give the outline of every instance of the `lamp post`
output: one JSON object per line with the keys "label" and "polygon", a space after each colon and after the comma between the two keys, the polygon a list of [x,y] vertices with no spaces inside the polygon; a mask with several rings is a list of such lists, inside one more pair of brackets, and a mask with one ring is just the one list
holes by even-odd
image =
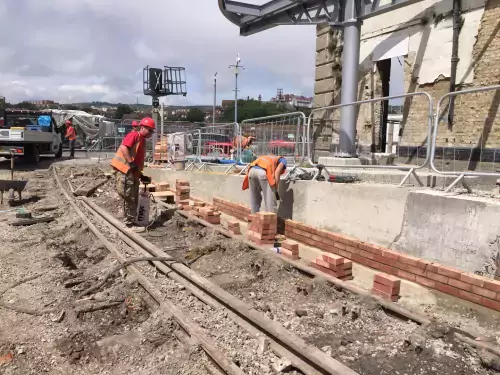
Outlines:
{"label": "lamp post", "polygon": [[245,69],[243,65],[242,63],[241,65],[241,59],[239,54],[238,52],[236,59],[236,64],[230,65],[229,68],[234,68],[235,80],[235,90],[234,88],[235,96],[235,106],[234,111],[235,109],[234,122],[237,123],[238,121],[237,112],[238,106],[237,108],[238,102],[237,104],[238,98],[238,76],[240,72],[240,69],[243,70]]}
{"label": "lamp post", "polygon": [[216,107],[216,101],[217,81],[216,76],[217,78],[217,72],[215,72],[214,77],[214,94],[213,111],[213,124],[215,125]]}

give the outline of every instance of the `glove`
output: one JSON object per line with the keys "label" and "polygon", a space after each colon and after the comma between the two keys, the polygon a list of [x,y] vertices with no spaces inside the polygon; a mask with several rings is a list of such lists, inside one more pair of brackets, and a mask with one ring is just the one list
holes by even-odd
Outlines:
{"label": "glove", "polygon": [[141,175],[140,180],[142,183],[147,184],[151,184],[152,180],[151,177],[143,175]]}
{"label": "glove", "polygon": [[139,171],[139,168],[135,162],[131,162],[129,163],[130,171],[133,173],[135,173]]}
{"label": "glove", "polygon": [[277,200],[277,201],[281,201],[280,195],[279,195],[278,191],[275,192],[275,196]]}

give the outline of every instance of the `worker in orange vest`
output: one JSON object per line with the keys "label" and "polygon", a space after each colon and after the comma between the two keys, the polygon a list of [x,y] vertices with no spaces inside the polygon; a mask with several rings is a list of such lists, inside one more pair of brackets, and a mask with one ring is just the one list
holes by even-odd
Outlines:
{"label": "worker in orange vest", "polygon": [[155,128],[155,122],[151,117],[145,117],[140,122],[137,131],[130,132],[126,135],[111,162],[111,166],[114,168],[116,177],[116,185],[117,193],[124,199],[123,211],[126,226],[133,227],[137,211],[139,188],[140,182],[147,183],[151,183],[151,178],[141,173],[144,167],[145,153],[145,140],[153,135]]}
{"label": "worker in orange vest", "polygon": [[75,128],[74,127],[72,123],[72,120],[68,119],[65,123],[66,127],[66,131],[65,138],[68,139],[69,143],[70,151],[70,158],[74,158],[75,146],[77,137]]}
{"label": "worker in orange vest", "polygon": [[271,155],[257,157],[259,158],[249,164],[242,188],[244,190],[250,189],[250,202],[252,214],[259,212],[262,204],[262,199],[264,199],[264,204],[265,212],[270,212],[277,213],[277,202],[280,198],[278,193],[280,178],[287,168],[287,162],[284,157]]}

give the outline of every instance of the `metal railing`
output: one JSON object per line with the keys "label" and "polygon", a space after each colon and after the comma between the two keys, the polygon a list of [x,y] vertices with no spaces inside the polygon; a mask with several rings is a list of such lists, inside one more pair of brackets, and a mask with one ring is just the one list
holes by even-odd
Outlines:
{"label": "metal railing", "polygon": [[230,168],[236,162],[234,152],[233,141],[239,133],[239,124],[235,123],[218,123],[214,124],[202,124],[200,130],[201,140],[200,138],[199,161],[201,165],[197,167],[197,171],[204,170],[209,170],[211,165],[230,164]]}
{"label": "metal railing", "polygon": [[[269,154],[279,155],[285,157],[289,166],[294,167],[301,164],[305,160],[308,141],[306,137],[307,122],[304,112],[293,112],[245,120],[240,123],[239,135],[245,137],[254,137],[251,148],[253,155],[256,157]],[[237,149],[239,163],[245,166],[240,173],[241,174],[245,172],[249,162],[244,154],[245,150],[241,150],[241,142]]]}
{"label": "metal railing", "polygon": [[199,129],[190,131],[162,134],[157,145],[155,145],[153,156],[153,161],[166,164],[166,168],[172,168],[176,162],[186,162],[187,164],[186,169],[191,168],[191,166],[200,161],[201,139],[201,131]]}
{"label": "metal railing", "polygon": [[[351,169],[358,168],[381,169],[388,169],[408,171],[401,182],[401,187],[412,174],[421,186],[424,185],[416,173],[416,170],[423,168],[429,163],[431,151],[431,140],[433,121],[433,100],[427,92],[416,92],[405,94],[368,99],[346,104],[342,104],[315,108],[308,117],[306,138],[308,142],[307,153],[307,161],[313,165],[313,142],[314,136],[312,132],[314,124],[323,127],[330,125],[333,139],[338,138],[340,127],[340,115],[334,112],[342,107],[370,105],[368,108],[358,108],[357,137],[357,145],[358,155],[361,159],[361,165],[339,165],[334,167]],[[380,134],[383,110],[383,103],[392,99],[403,99],[413,101],[416,97],[421,97],[425,100],[427,108],[427,117],[423,122],[416,119],[409,121],[408,116],[404,119],[396,137],[394,130],[385,134]],[[372,145],[376,144],[378,140],[383,152],[388,145],[390,157],[387,164],[373,164],[373,158],[374,150]],[[329,142],[334,145],[334,152],[340,151],[336,142]],[[366,126],[360,128],[359,124],[364,118]],[[379,109],[373,106],[378,103],[380,104]],[[379,142],[385,138],[386,142]],[[364,142],[365,148],[361,147]],[[322,115],[318,116],[321,111]]]}
{"label": "metal railing", "polygon": [[[500,130],[499,104],[500,100],[500,85],[491,86],[452,92],[444,95],[437,101],[436,114],[434,118],[434,125],[431,139],[433,145],[430,157],[430,166],[433,171],[441,175],[457,177],[444,191],[449,193],[460,181],[469,192],[472,192],[465,180],[466,176],[477,176],[500,177],[500,143],[497,138],[492,140],[489,139],[490,134],[498,134]],[[447,120],[447,113],[442,113],[444,100],[448,99],[448,109],[451,100],[456,101],[468,94],[492,95],[491,106],[487,108],[472,108],[468,106],[467,113],[455,113],[452,128]],[[455,142],[462,145],[469,141],[472,147],[462,146],[457,146]],[[463,97],[460,105],[467,105]],[[463,139],[456,142],[456,137],[463,137]],[[440,126],[441,122],[446,122],[447,126]]]}

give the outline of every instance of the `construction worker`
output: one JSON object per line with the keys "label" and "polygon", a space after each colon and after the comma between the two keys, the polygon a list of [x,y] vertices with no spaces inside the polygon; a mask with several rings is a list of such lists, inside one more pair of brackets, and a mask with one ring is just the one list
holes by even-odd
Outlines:
{"label": "construction worker", "polygon": [[264,206],[265,212],[270,212],[277,213],[277,202],[280,198],[278,193],[280,177],[285,171],[287,167],[287,160],[283,157],[271,155],[257,157],[259,158],[249,164],[242,188],[244,190],[250,189],[250,202],[252,214],[259,212],[262,204],[262,199],[264,199]]}
{"label": "construction worker", "polygon": [[135,120],[133,120],[131,126],[132,124],[132,130],[131,130],[132,132],[140,130],[139,129],[139,122]]}
{"label": "construction worker", "polygon": [[123,212],[126,226],[134,228],[137,209],[139,189],[140,182],[147,183],[151,183],[151,178],[142,174],[144,166],[145,154],[145,140],[153,135],[155,128],[155,124],[153,119],[149,117],[145,117],[139,122],[138,130],[130,132],[126,135],[111,162],[111,166],[114,168],[116,176],[116,185],[117,193],[124,199]]}
{"label": "construction worker", "polygon": [[240,147],[241,154],[237,157],[244,163],[249,163],[255,160],[256,158],[253,153],[251,149],[253,142],[256,138],[252,136],[247,137],[237,135],[239,136],[234,137],[233,142],[232,157],[233,161],[235,152],[238,156],[237,152]]}
{"label": "construction worker", "polygon": [[77,137],[75,128],[72,123],[72,119],[68,119],[65,123],[66,127],[66,131],[65,138],[68,139],[69,143],[70,151],[70,158],[74,158],[75,146]]}

